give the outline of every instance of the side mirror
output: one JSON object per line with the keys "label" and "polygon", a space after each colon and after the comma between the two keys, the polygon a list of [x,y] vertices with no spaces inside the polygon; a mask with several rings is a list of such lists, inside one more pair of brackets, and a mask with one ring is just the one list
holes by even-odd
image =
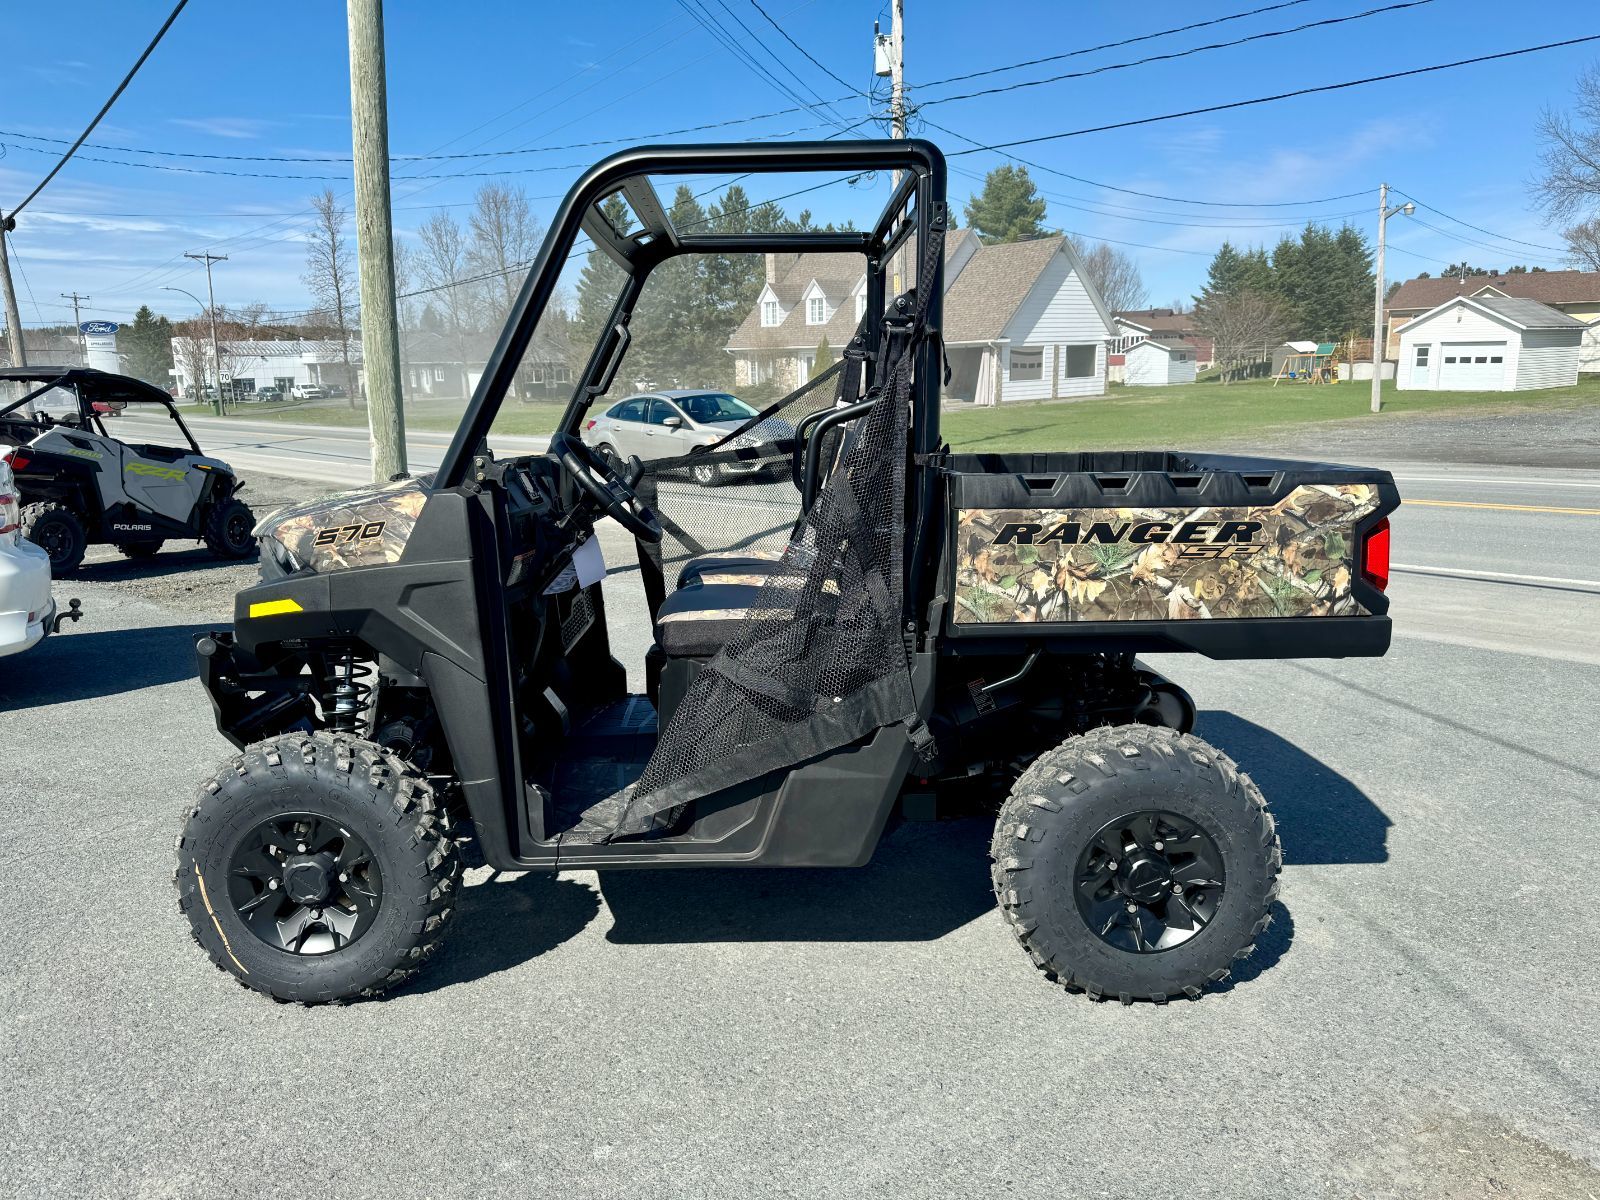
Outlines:
{"label": "side mirror", "polygon": [[663,427],[676,430],[682,428],[684,424],[683,418],[676,416],[670,416],[662,422]]}

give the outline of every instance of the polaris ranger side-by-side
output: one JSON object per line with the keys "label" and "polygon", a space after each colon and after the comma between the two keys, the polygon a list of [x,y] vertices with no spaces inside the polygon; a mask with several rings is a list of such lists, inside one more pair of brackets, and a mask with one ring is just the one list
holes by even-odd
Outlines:
{"label": "polaris ranger side-by-side", "polygon": [[[467,853],[503,870],[865,865],[904,796],[987,776],[1010,785],[992,837],[993,880],[1000,907],[1034,963],[1070,989],[1125,1000],[1194,996],[1225,976],[1271,919],[1282,855],[1262,794],[1225,754],[1193,736],[1190,697],[1134,658],[1139,652],[1190,651],[1220,658],[1380,655],[1388,648],[1387,517],[1400,501],[1385,471],[1174,452],[953,453],[939,438],[948,211],[945,161],[933,144],[911,140],[642,148],[594,166],[565,198],[439,472],[281,512],[262,523],[262,582],[238,594],[233,630],[197,638],[198,667],[221,730],[240,750],[202,785],[179,838],[176,887],[195,936],[216,964],[259,992],[308,1003],[377,994],[410,978],[441,945]],[[606,287],[594,344],[547,453],[496,453],[498,415],[570,261],[586,254],[580,319]],[[742,391],[758,412],[718,441],[673,458],[619,461],[581,440],[586,413],[640,388],[717,386]],[[889,193],[870,229],[802,230],[720,209],[702,220],[682,179],[750,175],[770,195],[874,184]],[[613,653],[629,593],[604,586],[596,524],[608,516],[634,537],[650,648],[625,666]],[[786,378],[770,364],[786,315],[854,324],[838,361]],[[739,334],[753,349],[732,368],[719,332],[698,367],[684,312],[754,311]],[[694,480],[724,462],[739,479],[711,490]]]}
{"label": "polaris ranger side-by-side", "polygon": [[[165,391],[138,379],[92,369],[43,366],[0,369],[0,381],[21,384],[25,394],[0,409],[0,452],[11,463],[23,504],[23,535],[46,551],[57,579],[76,570],[90,544],[112,544],[132,559],[150,557],[169,539],[203,540],[213,553],[225,558],[245,558],[255,551],[252,510],[237,495],[243,486],[227,463],[204,454]],[[127,414],[165,418],[164,432],[177,444],[136,443],[116,437],[106,423]]]}

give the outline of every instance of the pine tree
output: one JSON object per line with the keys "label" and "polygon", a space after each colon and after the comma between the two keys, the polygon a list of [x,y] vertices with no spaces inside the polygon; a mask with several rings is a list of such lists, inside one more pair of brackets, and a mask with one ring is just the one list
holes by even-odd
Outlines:
{"label": "pine tree", "polygon": [[814,379],[833,365],[834,356],[826,334],[824,334],[817,347],[811,371],[807,379]]}
{"label": "pine tree", "polygon": [[171,342],[173,333],[170,321],[164,316],[157,317],[147,305],[142,305],[136,313],[132,324],[119,332],[119,343],[126,349],[128,373],[142,380],[165,387],[172,383],[170,371],[173,365]]}
{"label": "pine tree", "polygon": [[[625,272],[606,252],[597,247],[589,252],[577,285],[576,307],[570,344],[573,360],[570,365],[575,376],[582,370],[605,330],[625,279]],[[631,214],[620,194],[613,194],[599,205],[601,213],[618,233],[626,235],[632,228]]]}
{"label": "pine tree", "polygon": [[982,193],[970,199],[965,208],[966,222],[986,244],[1023,241],[1049,235],[1050,231],[1043,225],[1047,204],[1038,194],[1026,168],[1007,164],[994,169],[987,175]]}

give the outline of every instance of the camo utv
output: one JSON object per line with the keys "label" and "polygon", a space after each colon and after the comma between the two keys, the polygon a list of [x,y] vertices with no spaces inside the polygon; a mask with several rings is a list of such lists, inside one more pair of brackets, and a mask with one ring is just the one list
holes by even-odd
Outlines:
{"label": "camo utv", "polygon": [[[1226,754],[1194,736],[1191,698],[1134,656],[1183,650],[1221,658],[1380,655],[1388,648],[1387,516],[1399,502],[1389,474],[1356,468],[1166,452],[953,453],[939,437],[947,202],[945,160],[931,143],[909,140],[642,148],[602,161],[568,193],[438,474],[280,514],[263,525],[263,582],[238,594],[233,628],[197,639],[200,678],[235,754],[202,784],[179,841],[179,904],[211,959],[252,989],[306,1003],[373,995],[408,980],[438,949],[455,907],[464,856],[504,871],[732,866],[861,867],[905,805],[978,780],[1002,783],[991,854],[997,902],[1032,962],[1070,989],[1125,1000],[1194,996],[1226,975],[1271,919],[1282,855],[1262,794]],[[607,458],[580,438],[587,414],[637,390],[715,385],[742,393],[758,412],[713,445],[647,463]],[[551,324],[595,340],[547,452],[516,452],[505,438],[508,393],[547,350]],[[726,198],[706,215],[684,182],[749,176],[756,196],[878,188],[885,198],[877,219],[828,231]],[[788,381],[769,377],[761,346],[779,347],[785,312],[849,322],[838,361]],[[672,357],[693,339],[682,308],[691,289],[739,300],[754,351],[732,364],[724,325],[698,367]],[[606,517],[632,536],[640,570],[606,578],[597,531]],[[578,319],[555,303],[565,272],[582,269]],[[726,463],[733,481],[705,489],[696,476]]]}

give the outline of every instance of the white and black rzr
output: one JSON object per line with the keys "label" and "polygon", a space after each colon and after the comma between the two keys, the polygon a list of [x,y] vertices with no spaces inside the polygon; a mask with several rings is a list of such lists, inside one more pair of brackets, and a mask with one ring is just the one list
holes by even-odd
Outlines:
{"label": "white and black rzr", "polygon": [[[0,384],[20,384],[25,394],[0,409],[0,453],[12,467],[23,504],[22,527],[25,536],[48,552],[55,577],[77,569],[89,544],[112,544],[132,558],[154,555],[168,539],[203,540],[214,553],[225,558],[246,558],[254,551],[252,512],[237,496],[243,485],[226,462],[204,455],[166,393],[144,381],[90,369],[43,367],[0,369]],[[108,433],[106,422],[127,415],[159,421],[159,435],[175,444],[125,441]]]}

